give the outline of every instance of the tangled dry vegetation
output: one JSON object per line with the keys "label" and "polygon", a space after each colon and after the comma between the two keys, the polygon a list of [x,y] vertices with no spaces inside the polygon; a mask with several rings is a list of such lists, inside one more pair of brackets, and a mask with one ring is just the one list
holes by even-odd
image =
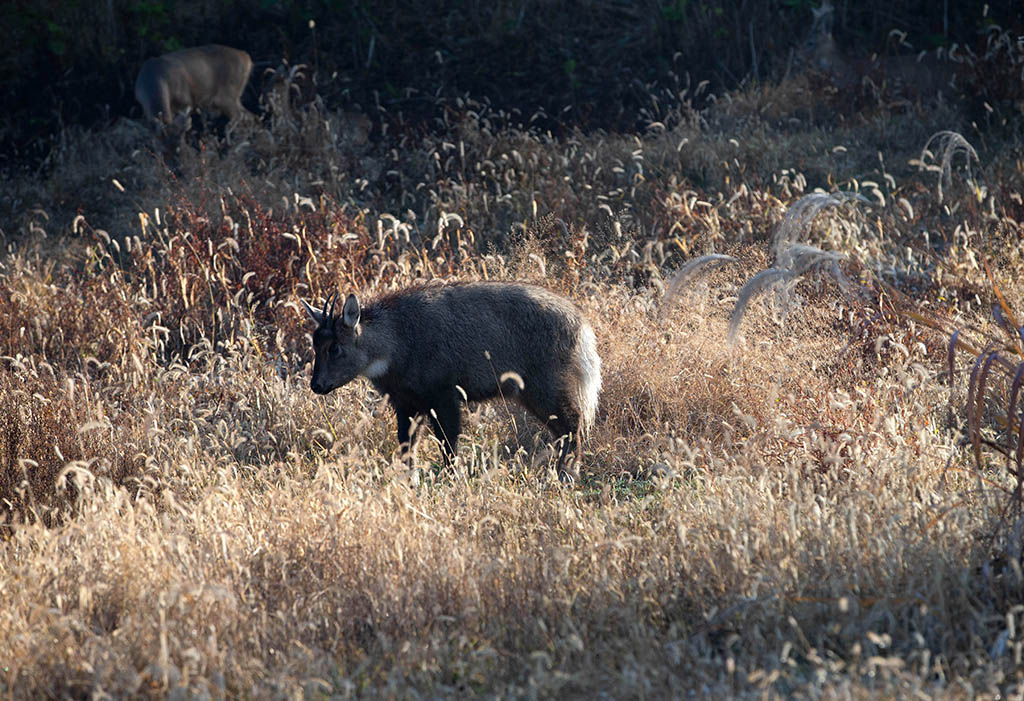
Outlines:
{"label": "tangled dry vegetation", "polygon": [[[821,117],[821,97],[803,81],[722,98],[708,111],[678,110],[642,134],[577,133],[557,138],[468,100],[445,106],[436,125],[415,129],[377,113],[368,139],[365,117],[335,114],[287,87],[259,124],[185,150],[175,176],[155,159],[145,133],[125,121],[102,131],[70,132],[44,175],[14,179],[4,196],[6,253],[0,263],[0,599],[0,691],[15,696],[466,696],[475,694],[569,696],[1018,694],[1022,693],[1020,453],[1002,448],[1019,439],[1020,330],[1024,171],[1019,130],[991,125],[968,169],[954,159],[939,202],[942,152],[920,154],[930,134],[948,127],[975,135],[952,106],[892,111],[882,104],[840,123]],[[437,446],[420,447],[421,482],[397,461],[389,409],[363,382],[319,398],[308,390],[311,343],[297,300],[351,288],[369,296],[422,280],[529,279],[569,294],[594,322],[605,370],[598,425],[586,444],[581,482],[566,486],[553,477],[545,435],[516,408],[496,403],[472,410],[456,472],[435,474]],[[674,270],[700,254],[735,257],[666,294]],[[766,268],[790,272],[759,298],[744,283]],[[815,190],[860,192],[863,200],[813,199]],[[735,345],[726,342],[738,297],[745,304]]]}

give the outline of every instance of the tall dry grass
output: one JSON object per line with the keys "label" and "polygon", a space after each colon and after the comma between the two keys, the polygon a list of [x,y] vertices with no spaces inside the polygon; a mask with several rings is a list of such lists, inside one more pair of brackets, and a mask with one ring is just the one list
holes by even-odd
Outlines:
{"label": "tall dry grass", "polygon": [[[327,112],[321,103],[280,100],[268,123],[182,153],[177,177],[155,160],[140,132],[118,132],[136,151],[73,134],[49,177],[13,182],[5,202],[21,214],[3,234],[6,252],[0,263],[0,595],[0,690],[12,696],[668,696],[1011,695],[1021,693],[1021,520],[1011,509],[1015,478],[974,435],[1003,445],[1015,428],[993,373],[980,393],[948,378],[949,333],[959,326],[984,332],[996,281],[1009,309],[1020,309],[1021,225],[1019,135],[992,133],[967,179],[955,162],[940,204],[930,158],[919,154],[935,123],[779,124],[735,98],[640,134],[551,136],[473,103],[455,104],[445,134],[413,134],[394,123],[368,141],[334,137],[353,118]],[[338,287],[372,295],[433,278],[532,280],[571,295],[595,325],[605,373],[597,426],[585,445],[581,482],[568,486],[555,479],[544,433],[513,406],[472,407],[456,470],[434,473],[439,450],[425,440],[416,474],[398,461],[389,408],[362,382],[320,398],[307,390],[312,347],[297,298],[317,299]],[[727,343],[731,315],[749,277],[772,265],[801,270],[784,296],[750,297],[735,344]],[[832,182],[860,192],[873,206],[827,208],[787,228],[794,203]],[[47,196],[56,183],[87,183],[107,193],[77,214]],[[672,290],[672,272],[702,253],[737,259]],[[799,263],[812,246],[826,253],[824,270]],[[965,405],[984,395],[986,412],[969,420]],[[840,287],[830,272],[835,261],[853,287]]]}

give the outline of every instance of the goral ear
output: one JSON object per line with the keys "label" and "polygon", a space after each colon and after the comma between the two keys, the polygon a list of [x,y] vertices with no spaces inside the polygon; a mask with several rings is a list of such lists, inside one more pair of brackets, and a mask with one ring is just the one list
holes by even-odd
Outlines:
{"label": "goral ear", "polygon": [[325,316],[324,316],[323,312],[312,307],[303,299],[301,302],[309,317],[319,326],[323,324]]}
{"label": "goral ear", "polygon": [[347,328],[354,329],[359,322],[360,316],[360,309],[357,297],[353,294],[349,294],[346,300],[343,308],[342,319],[343,323]]}

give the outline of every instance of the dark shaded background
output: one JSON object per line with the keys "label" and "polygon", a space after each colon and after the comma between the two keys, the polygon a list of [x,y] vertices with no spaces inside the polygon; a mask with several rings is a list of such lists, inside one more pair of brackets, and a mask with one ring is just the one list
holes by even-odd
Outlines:
{"label": "dark shaded background", "polygon": [[[735,87],[744,80],[776,79],[790,69],[808,33],[815,0],[738,0],[734,2],[683,0],[379,0],[225,0],[208,2],[159,0],[18,0],[7,4],[0,27],[0,83],[4,108],[0,128],[0,169],[39,161],[66,125],[92,126],[121,115],[138,116],[132,84],[144,58],[181,47],[217,42],[247,49],[258,64],[246,102],[255,104],[262,69],[279,65],[282,59],[317,68],[317,89],[331,108],[358,105],[372,114],[378,105],[407,123],[426,123],[438,113],[442,99],[465,94],[531,119],[540,109],[553,127],[632,129],[679,95],[681,88],[707,79],[712,91]],[[900,28],[916,50],[955,43],[984,52],[986,27],[1020,28],[1024,23],[1024,1],[836,0],[836,40],[849,51],[892,52],[889,30]]]}

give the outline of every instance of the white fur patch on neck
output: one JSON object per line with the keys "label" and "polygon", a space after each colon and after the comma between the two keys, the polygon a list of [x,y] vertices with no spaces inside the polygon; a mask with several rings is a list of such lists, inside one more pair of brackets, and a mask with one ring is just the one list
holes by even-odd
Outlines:
{"label": "white fur patch on neck", "polygon": [[376,379],[382,376],[387,372],[389,364],[386,359],[381,358],[373,361],[365,368],[361,374],[368,379]]}

